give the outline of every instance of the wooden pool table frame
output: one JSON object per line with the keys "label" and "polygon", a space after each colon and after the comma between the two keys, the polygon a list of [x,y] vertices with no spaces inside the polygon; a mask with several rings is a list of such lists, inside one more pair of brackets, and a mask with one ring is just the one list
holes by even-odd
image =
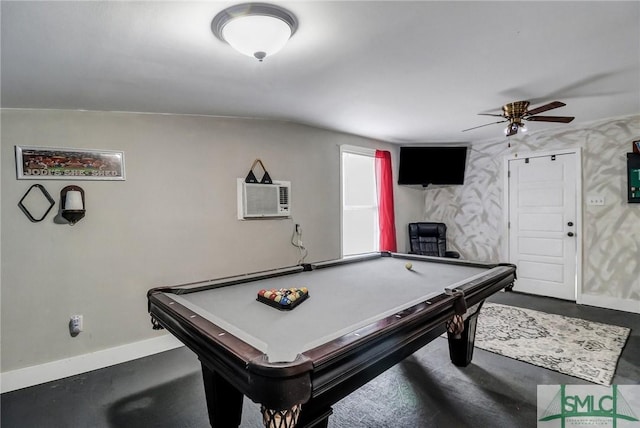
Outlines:
{"label": "wooden pool table frame", "polygon": [[445,332],[445,323],[456,315],[456,307],[462,303],[468,309],[464,317],[464,331],[458,335],[448,333],[450,356],[454,365],[467,366],[472,360],[477,316],[484,300],[492,294],[512,285],[515,278],[515,266],[482,263],[384,252],[366,256],[313,264],[243,276],[225,278],[214,282],[213,287],[229,286],[255,280],[293,274],[305,270],[322,269],[375,257],[394,257],[418,262],[422,261],[487,268],[487,274],[457,287],[454,294],[443,293],[395,314],[379,320],[348,334],[300,354],[294,361],[285,363],[270,363],[264,353],[234,336],[211,322],[172,300],[171,294],[185,292],[179,287],[161,287],[148,290],[149,311],[155,326],[165,328],[196,353],[201,362],[210,423],[215,428],[238,427],[241,420],[243,395],[262,405],[263,409],[286,410],[302,405],[298,420],[292,423],[298,427],[327,427],[332,405],[410,355]]}

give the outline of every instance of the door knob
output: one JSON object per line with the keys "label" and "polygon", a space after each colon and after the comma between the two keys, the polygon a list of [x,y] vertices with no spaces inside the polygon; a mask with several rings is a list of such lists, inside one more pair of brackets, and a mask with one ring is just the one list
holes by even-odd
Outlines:
{"label": "door knob", "polygon": [[574,233],[573,232],[569,232],[566,234],[570,237],[573,237],[574,235]]}
{"label": "door knob", "polygon": [[574,223],[570,221],[570,222],[567,223],[568,226],[573,226],[574,224]]}

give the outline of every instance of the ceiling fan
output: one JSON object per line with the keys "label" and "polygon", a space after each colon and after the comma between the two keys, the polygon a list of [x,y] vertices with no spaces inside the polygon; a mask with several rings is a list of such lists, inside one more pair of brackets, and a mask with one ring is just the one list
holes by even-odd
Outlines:
{"label": "ceiling fan", "polygon": [[553,122],[568,123],[575,119],[574,117],[562,116],[537,116],[537,114],[553,109],[565,106],[566,104],[558,101],[554,101],[528,111],[530,101],[517,101],[506,104],[502,107],[503,114],[499,114],[479,113],[483,115],[501,117],[505,119],[499,121],[466,129],[461,132],[463,132],[494,124],[500,123],[509,122],[508,126],[505,129],[506,136],[511,136],[517,134],[518,130],[526,131],[526,127],[523,121],[534,121]]}

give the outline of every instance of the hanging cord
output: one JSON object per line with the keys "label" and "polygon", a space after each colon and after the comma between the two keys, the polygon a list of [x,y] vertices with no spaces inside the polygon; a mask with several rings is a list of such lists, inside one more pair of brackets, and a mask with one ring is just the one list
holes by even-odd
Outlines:
{"label": "hanging cord", "polygon": [[300,258],[297,263],[299,265],[303,264],[308,254],[308,250],[304,247],[302,239],[302,230],[299,224],[296,224],[293,232],[291,240],[291,244],[295,247],[299,249],[300,254]]}

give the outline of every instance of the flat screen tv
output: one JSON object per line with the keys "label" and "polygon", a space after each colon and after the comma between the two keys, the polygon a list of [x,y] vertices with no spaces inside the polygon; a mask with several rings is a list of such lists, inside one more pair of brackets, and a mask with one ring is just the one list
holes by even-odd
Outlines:
{"label": "flat screen tv", "polygon": [[398,184],[403,185],[419,185],[426,186],[430,184],[437,185],[463,185],[466,162],[467,147],[453,146],[440,147],[432,146],[404,146],[400,148],[400,154]]}

